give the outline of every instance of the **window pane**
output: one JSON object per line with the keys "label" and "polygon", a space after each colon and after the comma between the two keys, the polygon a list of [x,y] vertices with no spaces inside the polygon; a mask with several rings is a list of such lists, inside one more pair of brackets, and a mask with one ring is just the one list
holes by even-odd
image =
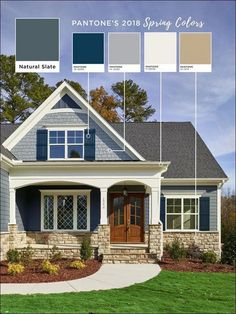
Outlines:
{"label": "window pane", "polygon": [[167,213],[181,213],[181,199],[167,199]]}
{"label": "window pane", "polygon": [[[198,227],[198,216],[196,215],[191,215],[185,214],[184,217],[184,229],[193,229],[197,229]],[[196,228],[195,227],[195,222],[196,224]]]}
{"label": "window pane", "polygon": [[83,230],[87,230],[87,195],[78,195],[77,198],[77,229]]}
{"label": "window pane", "polygon": [[135,226],[135,216],[131,216],[130,219],[131,217],[130,222],[133,226],[134,224]]}
{"label": "window pane", "polygon": [[196,199],[184,199],[184,213],[193,213],[197,212],[197,205],[195,207],[195,203],[197,204],[198,202],[198,200]]}
{"label": "window pane", "polygon": [[44,229],[48,229],[52,230],[53,229],[54,215],[53,204],[54,206],[54,200],[53,196],[44,196]]}
{"label": "window pane", "polygon": [[181,215],[167,215],[167,229],[181,229]]}
{"label": "window pane", "polygon": [[49,140],[50,144],[64,144],[65,142],[65,131],[50,131],[49,134]]}
{"label": "window pane", "polygon": [[114,225],[117,225],[124,224],[124,197],[122,196],[120,197],[115,197],[113,200],[114,219]]}
{"label": "window pane", "polygon": [[50,148],[50,158],[65,158],[65,149],[64,145],[51,145]]}
{"label": "window pane", "polygon": [[67,139],[69,144],[82,144],[83,142],[83,131],[68,131],[67,136],[68,134],[68,139]]}
{"label": "window pane", "polygon": [[81,145],[68,145],[68,158],[83,158],[83,146]]}
{"label": "window pane", "polygon": [[62,195],[60,195],[57,197],[58,205],[57,203],[58,209],[57,213],[58,215],[57,219],[58,229],[73,229],[73,196],[71,195],[66,196]]}

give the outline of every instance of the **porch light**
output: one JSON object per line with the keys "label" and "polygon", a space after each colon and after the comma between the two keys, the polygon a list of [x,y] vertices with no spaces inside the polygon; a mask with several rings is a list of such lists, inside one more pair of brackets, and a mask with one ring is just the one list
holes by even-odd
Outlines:
{"label": "porch light", "polygon": [[126,196],[127,196],[128,192],[127,188],[125,186],[123,190],[123,195]]}

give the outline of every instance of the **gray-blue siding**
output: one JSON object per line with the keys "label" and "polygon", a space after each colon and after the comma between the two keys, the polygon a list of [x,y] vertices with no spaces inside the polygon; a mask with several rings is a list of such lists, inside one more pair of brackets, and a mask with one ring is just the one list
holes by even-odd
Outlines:
{"label": "gray-blue siding", "polygon": [[8,231],[9,215],[9,176],[8,172],[3,169],[0,169],[1,180],[0,191],[0,225],[1,231]]}
{"label": "gray-blue siding", "polygon": [[[48,190],[52,189],[55,190],[78,189],[88,189],[88,186],[52,186],[34,186],[18,189],[16,195],[16,218],[19,230],[32,231],[41,231],[41,195],[40,190],[46,189]],[[96,230],[100,220],[100,193],[99,189],[95,188],[91,188],[90,201],[90,227],[91,231]]]}
{"label": "gray-blue siding", "polygon": [[[42,118],[15,146],[11,151],[16,157],[18,159],[26,161],[36,161],[36,138],[37,130],[42,128],[46,126],[55,125],[64,125],[65,127],[83,124],[83,125],[87,123],[87,114],[78,111],[72,112],[62,112],[58,113],[52,109],[49,113]],[[96,139],[95,156],[96,160],[136,160],[137,158],[133,155],[122,151],[123,147],[119,146],[95,121],[90,118],[90,128],[96,129]],[[119,152],[113,150],[115,150],[122,150]]]}
{"label": "gray-blue siding", "polygon": [[[197,190],[199,194],[203,197],[209,197],[210,201],[210,231],[216,231],[217,229],[217,186],[197,186]],[[161,189],[162,195],[175,194],[179,195],[181,194],[185,195],[192,194],[194,193],[195,187],[193,186],[165,186],[165,185],[161,187]]]}

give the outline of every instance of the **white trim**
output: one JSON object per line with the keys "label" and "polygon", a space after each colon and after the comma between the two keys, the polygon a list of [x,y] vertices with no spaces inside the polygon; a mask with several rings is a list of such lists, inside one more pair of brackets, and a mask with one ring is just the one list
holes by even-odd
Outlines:
{"label": "white trim", "polygon": [[[40,189],[41,195],[41,210],[40,208],[41,216],[41,228],[40,226],[41,231],[48,231],[67,232],[72,231],[82,232],[86,232],[90,231],[90,196],[91,190],[85,189],[87,190],[46,190]],[[73,229],[57,229],[57,200],[56,196],[58,196],[59,195],[72,195],[73,197]],[[79,195],[86,195],[87,197],[87,229],[77,229],[77,202],[76,197]],[[44,223],[44,202],[43,200],[45,195],[53,196],[54,199],[53,206],[54,215],[53,220],[53,229],[44,229],[43,225]]]}
{"label": "white trim", "polygon": [[87,113],[81,108],[82,109],[77,108],[79,109],[75,108],[55,108],[54,110],[52,107],[49,113],[51,114],[52,112],[52,114],[55,113],[63,113],[68,112],[66,113],[70,112],[69,113],[77,112],[82,113]]}
{"label": "white trim", "polygon": [[86,100],[66,82],[65,81],[35,110],[7,139],[3,143],[4,147],[10,150],[39,122],[64,95],[69,92],[70,96],[75,99],[80,101],[86,108],[89,108],[90,112],[94,117],[97,122],[104,128],[105,127],[110,133],[116,141],[118,140],[121,144],[125,145],[138,159],[144,161],[145,159],[126,141],[123,138],[101,115],[97,113],[95,109],[89,104],[88,104]]}
{"label": "white trim", "polygon": [[220,257],[221,255],[221,186],[218,186],[217,189],[217,230],[219,233],[219,247]]}
{"label": "white trim", "polygon": [[[191,195],[175,194],[177,195],[170,195],[166,196],[165,209],[165,231],[170,232],[195,232],[199,231],[200,215],[199,208],[200,210],[200,194],[199,196]],[[198,201],[197,213],[188,213],[188,215],[197,216],[198,216],[198,228],[196,229],[184,229],[184,223],[183,219],[185,214],[184,213],[183,208],[184,210],[184,199],[197,199]],[[181,199],[181,212],[179,213],[167,213],[167,200],[169,199]],[[167,216],[169,215],[181,215],[181,229],[168,229],[167,226]],[[196,223],[196,218],[195,221]]]}

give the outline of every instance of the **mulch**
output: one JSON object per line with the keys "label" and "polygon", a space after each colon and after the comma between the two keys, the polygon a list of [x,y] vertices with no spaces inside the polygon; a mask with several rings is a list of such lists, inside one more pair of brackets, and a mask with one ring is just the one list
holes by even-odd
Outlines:
{"label": "mulch", "polygon": [[30,266],[26,267],[23,273],[12,276],[7,273],[7,261],[0,262],[0,283],[31,283],[48,282],[65,281],[70,280],[77,279],[89,276],[93,274],[98,271],[101,266],[100,262],[96,260],[89,260],[85,262],[86,266],[84,269],[70,269],[69,265],[73,259],[63,259],[52,263],[54,263],[60,266],[60,271],[59,269],[58,275],[51,275],[46,273],[42,271],[41,266],[42,260],[34,260]]}
{"label": "mulch", "polygon": [[160,265],[161,269],[166,270],[182,272],[219,272],[228,273],[233,272],[235,271],[234,267],[230,265],[217,263],[215,264],[206,264],[201,261],[202,260],[196,259],[184,259],[177,262],[168,257],[164,257],[161,262],[157,263]]}

